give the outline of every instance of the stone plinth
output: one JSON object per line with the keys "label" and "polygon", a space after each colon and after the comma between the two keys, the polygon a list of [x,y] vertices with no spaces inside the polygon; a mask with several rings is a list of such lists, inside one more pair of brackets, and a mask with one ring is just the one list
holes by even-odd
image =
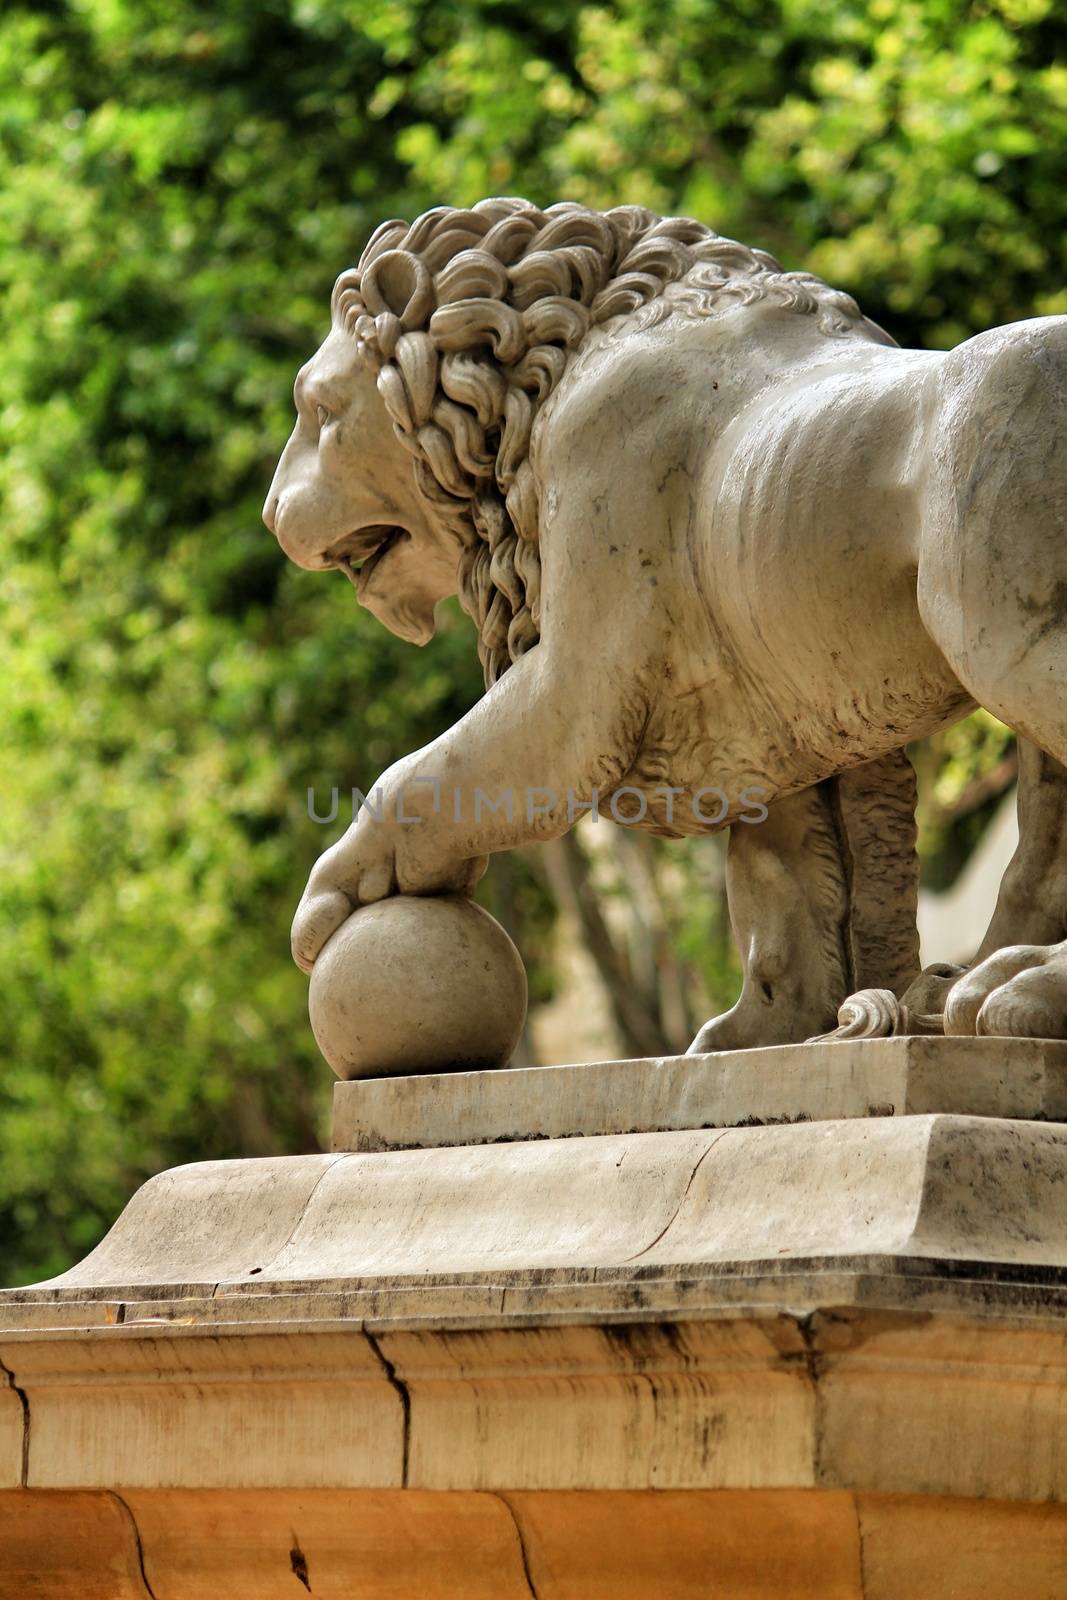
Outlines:
{"label": "stone plinth", "polygon": [[431,1077],[388,1077],[334,1085],[333,1150],[370,1151],[522,1140],[939,1113],[1033,1120],[1067,1121],[1067,1042],[1023,1039],[904,1037],[779,1046],[711,1055],[691,1055],[479,1073],[451,1073]]}
{"label": "stone plinth", "polygon": [[[1059,1596],[1067,1557],[1067,1128],[1058,1121],[1066,1046],[924,1038],[751,1053],[748,1097],[739,1056],[343,1085],[337,1139],[380,1148],[277,1160],[204,1163],[162,1174],[141,1188],[101,1246],[63,1278],[0,1298],[0,1514],[6,1558],[0,1593],[88,1594],[168,1597],[321,1594],[568,1597],[696,1596]],[[509,1138],[522,1114],[532,1138]]]}

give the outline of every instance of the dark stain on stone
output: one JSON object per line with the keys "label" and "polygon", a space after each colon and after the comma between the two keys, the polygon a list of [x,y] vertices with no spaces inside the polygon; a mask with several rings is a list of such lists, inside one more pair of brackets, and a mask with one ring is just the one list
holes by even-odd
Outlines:
{"label": "dark stain on stone", "polygon": [[1061,628],[1067,615],[1067,580],[1059,579],[1054,585],[1051,597],[1047,600],[1039,602],[1028,596],[1018,595],[1017,599],[1021,610],[1031,618],[1045,617],[1030,647],[1039,643],[1049,634]]}
{"label": "dark stain on stone", "polygon": [[722,1414],[714,1413],[701,1419],[699,1435],[699,1449],[701,1465],[706,1466],[711,1462],[715,1447],[725,1431],[725,1419]]}
{"label": "dark stain on stone", "polygon": [[293,1542],[289,1555],[291,1570],[310,1594],[311,1592],[307,1561],[297,1541],[295,1534],[292,1535]]}

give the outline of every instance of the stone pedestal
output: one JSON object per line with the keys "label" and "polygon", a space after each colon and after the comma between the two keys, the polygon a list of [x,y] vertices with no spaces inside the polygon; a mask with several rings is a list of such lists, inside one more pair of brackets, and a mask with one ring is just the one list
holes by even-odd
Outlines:
{"label": "stone pedestal", "polygon": [[179,1167],[144,1185],[96,1252],[59,1280],[0,1296],[1,1594],[185,1597],[339,1595],[559,1600],[683,1597],[1060,1597],[1067,1572],[1067,1126],[1067,1044],[905,1038],[570,1068],[369,1081],[338,1086],[333,1154]]}

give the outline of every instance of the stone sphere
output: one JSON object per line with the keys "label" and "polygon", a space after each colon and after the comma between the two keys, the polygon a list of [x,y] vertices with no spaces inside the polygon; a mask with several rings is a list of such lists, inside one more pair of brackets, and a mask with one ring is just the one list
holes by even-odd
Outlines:
{"label": "stone sphere", "polygon": [[502,1067],[508,1063],[521,1034],[527,1007],[527,977],[518,951],[504,929],[483,909],[464,897],[394,896],[359,909],[330,937],[314,964],[310,981],[309,1006],[311,1025],[319,1048],[339,1078],[349,1079]]}

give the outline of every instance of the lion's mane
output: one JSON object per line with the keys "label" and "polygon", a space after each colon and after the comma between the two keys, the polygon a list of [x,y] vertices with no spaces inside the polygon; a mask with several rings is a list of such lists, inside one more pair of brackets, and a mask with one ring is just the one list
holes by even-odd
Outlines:
{"label": "lion's mane", "polygon": [[437,206],[410,224],[394,219],[378,227],[356,266],[338,277],[331,302],[334,324],[352,333],[377,371],[377,385],[400,438],[412,454],[417,483],[438,524],[459,540],[459,598],[479,629],[479,651],[488,687],[540,637],[539,489],[528,457],[534,418],[563,375],[569,357],[594,329],[643,311],[646,323],[680,310],[694,316],[712,315],[725,302],[767,300],[815,318],[828,336],[871,330],[852,299],[807,273],[784,272],[772,256],[718,235],[698,222],[625,205],[602,214],[569,201],[541,210],[521,198],[485,199],[469,210]]}

